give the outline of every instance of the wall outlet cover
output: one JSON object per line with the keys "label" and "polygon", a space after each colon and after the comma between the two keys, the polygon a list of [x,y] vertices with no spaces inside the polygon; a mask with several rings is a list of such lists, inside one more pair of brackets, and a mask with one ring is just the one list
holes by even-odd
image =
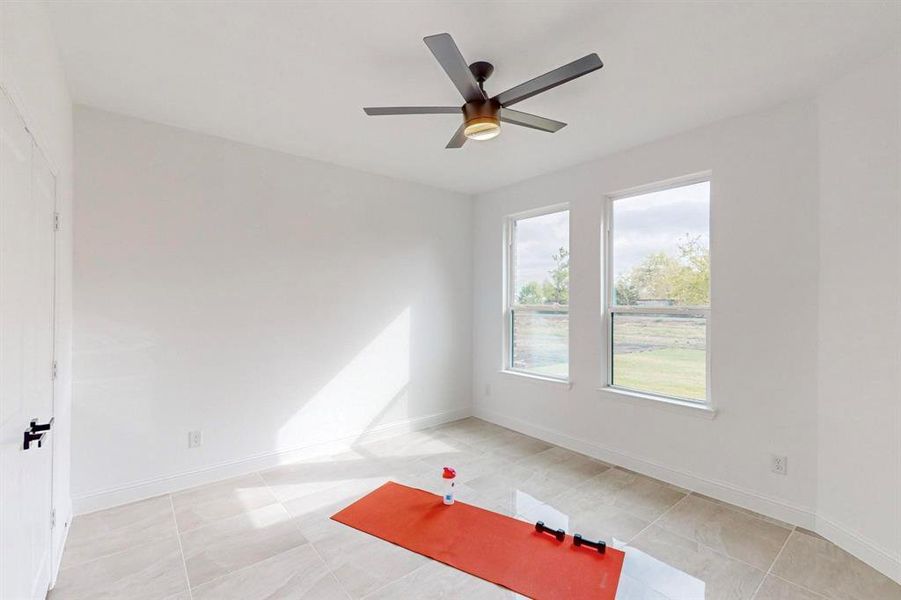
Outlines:
{"label": "wall outlet cover", "polygon": [[787,457],[782,455],[772,455],[771,460],[771,468],[772,472],[782,475],[787,475]]}
{"label": "wall outlet cover", "polygon": [[202,430],[196,430],[189,432],[188,437],[188,448],[194,448],[202,446]]}

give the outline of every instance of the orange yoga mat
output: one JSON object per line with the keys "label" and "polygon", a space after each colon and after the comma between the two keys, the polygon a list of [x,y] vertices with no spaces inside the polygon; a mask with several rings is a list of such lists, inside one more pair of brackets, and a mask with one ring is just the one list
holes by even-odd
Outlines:
{"label": "orange yoga mat", "polygon": [[550,534],[536,532],[532,524],[457,501],[451,506],[444,505],[440,496],[390,481],[331,517],[334,520],[535,599],[591,599],[614,600],[624,558],[622,551],[608,547],[604,555],[591,548],[573,546],[571,535],[560,543]]}

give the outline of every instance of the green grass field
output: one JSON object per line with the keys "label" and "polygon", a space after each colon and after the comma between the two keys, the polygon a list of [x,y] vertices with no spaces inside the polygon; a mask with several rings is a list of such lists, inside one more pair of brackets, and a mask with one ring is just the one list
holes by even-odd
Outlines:
{"label": "green grass field", "polygon": [[689,399],[702,400],[706,399],[706,353],[702,350],[679,348],[666,348],[655,350],[616,354],[614,358],[614,384],[620,387],[663,395]]}
{"label": "green grass field", "polygon": [[[697,400],[706,400],[706,322],[700,318],[653,315],[620,315],[616,316],[614,324],[613,384],[619,387],[661,395]],[[532,313],[517,315],[514,333],[514,367],[554,377],[568,377],[568,315],[557,313]]]}
{"label": "green grass field", "polygon": [[702,318],[653,315],[630,315],[618,314],[614,318],[613,384],[620,387],[667,396],[697,400],[706,400],[706,322]]}

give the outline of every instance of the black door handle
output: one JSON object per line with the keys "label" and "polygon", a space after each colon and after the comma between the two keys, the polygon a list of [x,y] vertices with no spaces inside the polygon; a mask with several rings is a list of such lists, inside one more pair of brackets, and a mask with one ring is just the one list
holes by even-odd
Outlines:
{"label": "black door handle", "polygon": [[24,434],[23,449],[27,450],[31,448],[32,443],[36,441],[39,448],[42,447],[42,444],[46,435],[46,432],[37,433],[33,433],[30,431],[25,431]]}
{"label": "black door handle", "polygon": [[42,447],[43,442],[47,432],[51,429],[54,422],[54,418],[51,418],[47,423],[39,424],[36,418],[31,420],[29,430],[24,431],[23,440],[23,449],[26,450],[30,449],[33,443],[36,442],[38,447]]}
{"label": "black door handle", "polygon": [[32,419],[30,423],[30,432],[35,433],[45,431],[49,431],[54,423],[54,419],[53,417],[46,423],[42,424],[38,424],[36,419]]}

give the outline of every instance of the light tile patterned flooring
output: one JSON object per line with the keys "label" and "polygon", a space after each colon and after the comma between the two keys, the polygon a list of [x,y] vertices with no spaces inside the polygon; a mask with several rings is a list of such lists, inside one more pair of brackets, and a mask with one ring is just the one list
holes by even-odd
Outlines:
{"label": "light tile patterned flooring", "polygon": [[75,518],[70,533],[58,582],[50,596],[51,600],[88,599],[247,600],[285,598],[336,599],[417,598],[472,599],[513,598],[513,593],[330,520],[330,515],[389,479],[430,490],[439,485],[440,467],[450,464],[459,472],[458,499],[530,521],[541,519],[550,525],[611,542],[627,552],[617,600],[823,600],[901,600],[901,587],[824,539],[788,525],[472,418],[443,426],[357,446],[352,452],[316,458]]}

